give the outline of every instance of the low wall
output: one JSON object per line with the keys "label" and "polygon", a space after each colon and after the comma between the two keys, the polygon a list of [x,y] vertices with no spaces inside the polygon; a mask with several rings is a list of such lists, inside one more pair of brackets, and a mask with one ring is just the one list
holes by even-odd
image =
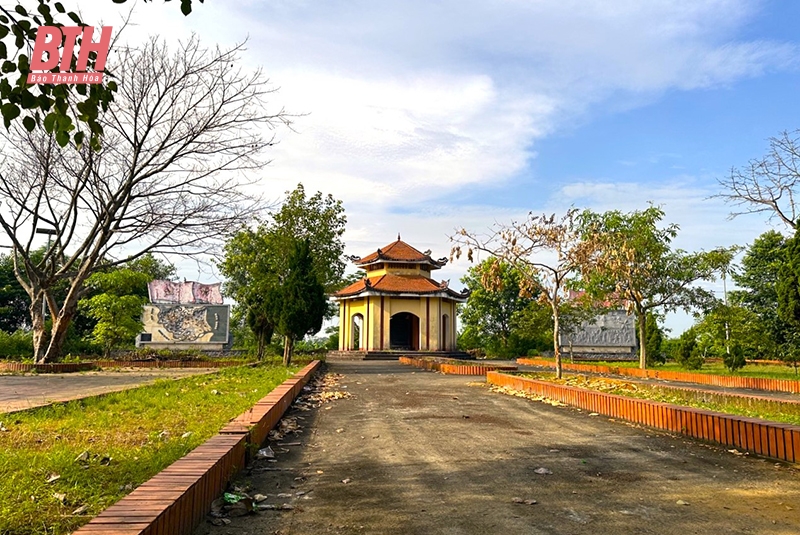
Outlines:
{"label": "low wall", "polygon": [[95,362],[68,363],[32,364],[15,362],[0,362],[0,372],[27,372],[48,373],[69,373],[85,371],[96,369]]}
{"label": "low wall", "polygon": [[800,462],[800,427],[740,416],[627,397],[494,372],[489,372],[486,377],[489,383],[535,394],[593,412],[706,441],[733,447],[776,459],[792,462]]}
{"label": "low wall", "polygon": [[137,488],[123,499],[108,508],[73,534],[80,535],[190,535],[210,511],[211,504],[225,489],[230,479],[244,467],[248,453],[248,444],[261,444],[269,431],[279,420],[321,364],[315,360],[279,386],[258,402],[252,408],[229,423],[222,431]]}
{"label": "low wall", "polygon": [[403,356],[399,358],[401,364],[411,365],[423,369],[434,371],[439,371],[446,374],[463,375],[486,375],[488,372],[500,370],[509,371],[516,371],[518,366],[487,364],[474,364],[470,363],[466,364],[456,360],[440,359],[420,358]]}
{"label": "low wall", "polygon": [[242,365],[242,360],[208,360],[204,361],[188,360],[157,360],[135,361],[111,360],[97,360],[88,362],[72,363],[57,363],[35,364],[15,362],[0,362],[0,372],[12,372],[63,373],[69,373],[89,371],[99,368],[219,368]]}
{"label": "low wall", "polygon": [[[698,373],[634,368],[597,365],[562,363],[562,370],[592,373],[620,375],[630,377],[659,379],[736,388],[795,393],[800,393],[800,380],[775,379],[717,375]],[[528,358],[519,358],[515,361],[521,365],[548,367],[555,367],[555,363],[544,359]]]}

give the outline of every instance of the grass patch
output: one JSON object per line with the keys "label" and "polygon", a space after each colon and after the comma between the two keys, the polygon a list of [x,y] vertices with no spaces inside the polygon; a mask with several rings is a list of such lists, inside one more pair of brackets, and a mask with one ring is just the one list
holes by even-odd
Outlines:
{"label": "grass patch", "polygon": [[[800,375],[796,374],[793,367],[785,365],[757,364],[750,364],[735,372],[729,372],[721,361],[706,363],[701,369],[695,370],[684,369],[675,362],[668,362],[662,365],[651,365],[647,369],[659,371],[669,371],[738,377],[745,377],[800,380]],[[596,365],[623,368],[638,368],[638,361],[593,361],[581,360],[574,363],[577,364]],[[555,363],[555,358],[530,357],[549,361]],[[569,358],[562,358],[562,364],[570,364]]]}
{"label": "grass patch", "polygon": [[644,384],[600,377],[580,375],[566,375],[559,381],[553,374],[541,373],[519,374],[524,377],[628,397],[648,400],[743,416],[759,418],[777,422],[800,425],[800,404],[786,403],[779,400],[758,399],[750,397],[729,395],[724,393],[700,391],[657,385]]}
{"label": "grass patch", "polygon": [[[155,384],[121,392],[0,416],[6,431],[0,431],[0,535],[60,535],[70,533],[135,488],[212,436],[231,419],[245,411],[298,369],[261,365],[256,367],[227,368],[213,374],[188,377],[180,380],[159,380]],[[85,505],[85,512],[72,514]]]}

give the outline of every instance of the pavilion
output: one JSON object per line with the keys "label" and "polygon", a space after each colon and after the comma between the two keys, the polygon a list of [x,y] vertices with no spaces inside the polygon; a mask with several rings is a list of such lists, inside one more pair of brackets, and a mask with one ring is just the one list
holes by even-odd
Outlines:
{"label": "pavilion", "polygon": [[339,302],[339,351],[333,356],[356,358],[368,358],[372,356],[415,353],[445,354],[456,353],[456,325],[457,305],[466,301],[469,291],[457,292],[449,288],[447,281],[439,282],[431,278],[431,272],[447,264],[447,258],[433,260],[430,251],[421,252],[401,240],[399,235],[396,241],[364,257],[350,257],[354,264],[367,272],[365,277],[335,293],[332,297]]}

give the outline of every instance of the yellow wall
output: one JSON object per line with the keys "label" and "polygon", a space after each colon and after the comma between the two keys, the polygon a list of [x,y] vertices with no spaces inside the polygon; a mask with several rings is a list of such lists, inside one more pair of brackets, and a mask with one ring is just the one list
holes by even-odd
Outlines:
{"label": "yellow wall", "polygon": [[[383,350],[390,350],[390,321],[392,316],[401,312],[409,312],[419,318],[419,349],[425,351],[456,350],[456,309],[457,303],[449,299],[436,297],[404,298],[387,296],[383,297],[383,311],[381,311],[381,296],[371,296],[367,308],[367,298],[363,298],[340,301],[340,351],[353,349],[352,330],[353,317],[360,313],[363,317],[366,329],[364,339],[364,346],[359,350],[381,351],[381,315],[383,315]],[[443,315],[447,315],[447,328],[443,329],[441,324]],[[443,332],[446,332],[447,340],[443,340]]]}

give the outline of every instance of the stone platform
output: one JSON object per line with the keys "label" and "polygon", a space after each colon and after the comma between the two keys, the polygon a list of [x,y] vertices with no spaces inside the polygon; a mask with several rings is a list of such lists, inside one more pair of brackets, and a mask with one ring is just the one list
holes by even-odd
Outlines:
{"label": "stone platform", "polygon": [[464,360],[472,360],[475,358],[465,352],[453,351],[353,351],[329,351],[326,356],[326,360],[339,361],[368,360],[399,360],[400,356],[421,357],[433,357],[450,358]]}

